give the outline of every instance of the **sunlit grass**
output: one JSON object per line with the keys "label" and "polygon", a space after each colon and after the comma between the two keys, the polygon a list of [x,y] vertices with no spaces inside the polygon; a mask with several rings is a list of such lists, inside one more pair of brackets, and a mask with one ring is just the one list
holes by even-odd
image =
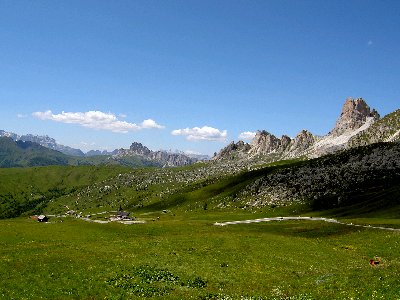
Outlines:
{"label": "sunlit grass", "polygon": [[[283,299],[290,297],[296,299],[343,299],[350,298],[369,299],[373,297],[392,299],[400,298],[400,233],[358,228],[314,221],[291,221],[235,225],[223,227],[213,226],[214,222],[227,218],[225,214],[203,212],[199,214],[174,215],[169,213],[159,215],[160,219],[143,224],[127,225],[113,223],[105,224],[95,224],[73,219],[51,219],[51,224],[40,224],[28,219],[13,219],[0,221],[0,271],[2,280],[0,284],[0,297],[5,299],[74,298],[117,298],[125,299],[140,298],[139,290],[149,297],[156,288],[163,290],[162,297],[166,299],[223,299],[240,299],[240,296]],[[141,277],[136,275],[138,268],[151,274],[164,271],[180,278],[174,283],[158,280],[143,283]],[[190,287],[187,282],[196,278],[206,282],[205,286]],[[383,262],[376,267],[369,266],[369,260],[378,256]],[[234,212],[227,217],[233,221],[241,215]],[[243,214],[241,219],[249,219],[253,214]],[[111,284],[115,278],[120,279],[120,285]],[[123,285],[126,280],[132,285]],[[160,296],[154,291],[155,298]]]}

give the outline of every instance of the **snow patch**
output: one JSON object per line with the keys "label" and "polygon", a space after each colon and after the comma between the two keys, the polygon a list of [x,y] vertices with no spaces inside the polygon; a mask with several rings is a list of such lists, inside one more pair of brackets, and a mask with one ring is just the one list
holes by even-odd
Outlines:
{"label": "snow patch", "polygon": [[324,137],[318,142],[315,144],[314,149],[321,148],[336,146],[340,146],[347,143],[349,139],[370,127],[374,122],[374,118],[372,117],[368,117],[363,125],[359,128],[353,131],[343,133],[342,135],[335,137],[331,135],[328,135]]}

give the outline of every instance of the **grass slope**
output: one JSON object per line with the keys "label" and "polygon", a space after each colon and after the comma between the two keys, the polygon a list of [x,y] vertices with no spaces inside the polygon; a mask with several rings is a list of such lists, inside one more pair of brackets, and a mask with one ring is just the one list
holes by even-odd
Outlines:
{"label": "grass slope", "polygon": [[0,167],[30,167],[34,166],[55,165],[68,165],[68,156],[61,153],[44,147],[32,142],[14,141],[10,138],[6,137],[0,137]]}
{"label": "grass slope", "polygon": [[106,179],[121,172],[126,172],[128,169],[120,166],[109,167],[83,166],[78,167],[50,166],[48,167],[20,168],[0,169],[0,218],[8,218],[18,216],[22,214],[37,213],[41,212],[48,203],[64,195],[68,195],[84,187]]}
{"label": "grass slope", "polygon": [[[168,209],[180,212],[227,209],[256,211],[261,210],[270,214],[287,213],[306,213],[317,210],[336,209],[330,212],[338,216],[349,216],[376,215],[380,212],[386,216],[395,218],[400,217],[400,186],[399,182],[400,174],[398,168],[389,170],[382,166],[374,167],[368,158],[377,156],[384,159],[389,153],[397,158],[398,144],[375,144],[308,161],[283,161],[265,166],[253,171],[244,171],[235,175],[212,175],[207,172],[211,166],[204,163],[183,168],[163,169],[158,168],[130,169],[116,166],[43,168],[35,169],[2,169],[0,173],[0,198],[3,218],[31,212],[62,213],[66,211],[66,207],[89,214],[106,210],[114,210],[122,207],[130,211],[152,212]],[[264,189],[276,189],[275,193],[287,195],[295,199],[286,199],[282,202],[270,202],[259,205],[251,204],[265,197]],[[92,178],[92,180],[72,181],[68,178],[69,173],[79,174],[81,178]],[[353,166],[352,161],[363,162],[362,164]],[[338,195],[342,201],[338,203]],[[100,179],[96,174],[102,174]]]}
{"label": "grass slope", "polygon": [[[26,217],[0,220],[0,299],[281,299],[400,299],[400,232],[363,228],[316,221],[283,221],[225,226],[212,226],[216,222],[252,219],[271,216],[300,214],[336,216],[353,223],[381,225],[399,228],[398,211],[399,187],[395,171],[384,181],[377,178],[349,191],[349,202],[343,207],[313,212],[312,201],[297,204],[256,207],[245,206],[249,198],[241,198],[243,191],[266,178],[284,178],[288,181],[296,179],[295,175],[313,167],[323,170],[346,164],[350,160],[359,161],[373,152],[380,154],[382,149],[393,150],[395,146],[387,144],[356,149],[311,161],[295,162],[291,161],[275,163],[253,171],[245,171],[233,176],[211,175],[211,165],[201,164],[183,168],[165,169],[155,168],[131,169],[118,166],[44,167],[0,169],[0,212],[6,217],[43,211],[52,212],[64,212],[68,209],[82,210],[86,213],[115,209],[120,205],[132,212],[133,216],[147,223],[130,225],[117,223],[97,224],[69,217],[61,218],[52,217],[49,224],[38,223]],[[370,259],[381,261],[378,266],[370,266]]]}
{"label": "grass slope", "polygon": [[[361,146],[379,142],[385,142],[394,135],[400,130],[400,109],[399,109],[387,115],[383,118],[374,123],[366,130],[361,132],[355,136],[350,139],[349,144],[350,147]],[[398,133],[392,141],[400,140],[400,135]]]}
{"label": "grass slope", "polygon": [[[222,219],[255,218],[263,215],[250,213],[205,212],[181,215],[164,214],[158,221],[128,226],[121,224],[96,224],[74,219],[52,219],[50,224],[41,224],[28,219],[0,220],[0,298],[5,299],[211,299],[396,299],[400,297],[400,268],[399,233],[356,228],[342,225],[317,222],[294,221],[226,226],[222,227],[212,226],[214,222]],[[371,267],[368,260],[380,257],[381,263],[378,267]]]}

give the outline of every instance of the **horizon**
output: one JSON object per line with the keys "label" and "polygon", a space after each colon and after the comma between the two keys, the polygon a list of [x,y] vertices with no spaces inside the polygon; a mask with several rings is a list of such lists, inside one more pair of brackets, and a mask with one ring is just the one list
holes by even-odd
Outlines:
{"label": "horizon", "polygon": [[134,142],[139,142],[152,150],[169,150],[190,151],[211,156],[232,141],[243,139],[246,143],[257,130],[265,130],[277,136],[285,134],[293,137],[304,128],[316,135],[326,135],[334,126],[344,102],[348,97],[364,99],[371,109],[376,109],[382,117],[399,108],[400,48],[400,1],[355,1],[324,3],[317,1],[254,1],[250,3],[243,1],[167,1],[119,1],[115,3],[104,1],[68,1],[55,3],[43,1],[0,2],[0,36],[5,43],[0,44],[0,86],[0,98],[3,105],[0,115],[0,129],[18,134],[48,135],[61,144],[84,151],[128,148]]}
{"label": "horizon", "polygon": [[[212,154],[206,154],[198,152],[191,150],[186,150],[186,151],[175,148],[175,149],[169,148],[171,149],[158,148],[160,149],[151,149],[145,145],[139,142],[134,141],[127,146],[128,150],[133,143],[137,143],[142,144],[142,146],[146,147],[153,151],[162,151],[170,153],[182,153],[186,155],[204,155],[210,157],[210,158],[217,153],[224,149],[224,148],[219,149],[219,151]],[[254,133],[248,132],[242,132],[239,136],[237,141],[241,141],[249,143],[253,140],[255,134],[258,132],[267,131],[264,129],[257,129]],[[110,152],[122,149],[122,147],[119,148],[111,149],[110,150],[106,149],[94,149],[84,150],[80,148],[75,148],[81,150],[85,154],[86,154],[92,151],[101,151],[101,152],[105,151]],[[20,134],[2,129],[0,131],[4,130],[6,133],[17,134],[18,136],[29,135],[52,138],[53,137],[46,135],[48,134],[42,135],[37,135],[30,133],[26,133]],[[362,97],[355,98],[350,97],[345,100],[353,100],[362,99],[365,101]],[[323,135],[314,135],[322,137],[330,133],[328,132]],[[387,115],[382,115],[384,116],[380,116],[380,119],[384,118]],[[236,142],[233,140],[227,143],[227,144]],[[291,140],[295,138],[295,136],[290,136]],[[371,111],[376,110],[376,109],[370,107]],[[313,132],[305,128],[303,129],[307,130],[312,133]],[[57,144],[61,144],[56,140],[55,140]],[[67,144],[62,146],[68,146]],[[301,133],[301,129],[299,133]],[[270,134],[274,135],[273,133]],[[378,112],[379,115],[379,111]]]}

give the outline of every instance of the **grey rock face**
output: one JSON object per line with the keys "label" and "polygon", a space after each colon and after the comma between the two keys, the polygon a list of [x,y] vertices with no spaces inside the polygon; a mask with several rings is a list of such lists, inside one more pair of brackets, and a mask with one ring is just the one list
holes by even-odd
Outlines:
{"label": "grey rock face", "polygon": [[274,160],[301,157],[317,157],[360,145],[366,145],[378,142],[395,141],[400,140],[400,122],[399,111],[393,113],[381,120],[379,114],[375,109],[371,109],[362,98],[347,98],[342,108],[341,114],[331,132],[324,136],[317,137],[307,130],[301,130],[293,140],[289,136],[284,135],[279,139],[274,135],[264,130],[258,131],[250,144],[246,147],[239,146],[244,142],[233,143],[233,142],[223,149],[212,160],[233,159],[242,159],[253,160],[257,157],[264,157],[269,156]]}
{"label": "grey rock face", "polygon": [[251,147],[248,143],[244,143],[243,141],[239,141],[236,143],[233,141],[220,151],[217,155],[213,157],[213,160],[228,159],[232,159],[243,158],[248,155],[247,154]]}
{"label": "grey rock face", "polygon": [[372,117],[377,121],[380,117],[378,113],[374,108],[371,112],[370,108],[362,98],[352,99],[354,98],[347,98],[343,106],[341,114],[334,128],[330,133],[333,136],[339,136],[344,133],[360,128],[367,120],[367,118]]}
{"label": "grey rock face", "polygon": [[289,151],[292,156],[300,155],[305,151],[311,147],[312,147],[316,140],[315,136],[310,132],[307,130],[301,130],[296,136],[293,141],[289,150]]}
{"label": "grey rock face", "polygon": [[261,155],[270,153],[275,152],[278,150],[281,144],[280,139],[275,136],[264,130],[262,131],[258,131],[253,139],[251,144],[251,148],[249,152],[250,155],[257,155],[261,154]]}
{"label": "grey rock face", "polygon": [[152,151],[147,148],[147,147],[142,145],[142,144],[137,142],[133,142],[130,147],[130,151],[134,153],[134,154],[146,156],[150,155]]}
{"label": "grey rock face", "polygon": [[352,137],[347,144],[347,148],[362,146],[374,143],[381,142],[393,142],[400,141],[400,109],[399,109],[387,115],[383,118],[374,123],[367,129]]}
{"label": "grey rock face", "polygon": [[284,151],[288,149],[288,148],[291,144],[292,141],[290,137],[286,135],[282,135],[282,136],[280,140],[280,145],[279,149],[280,151]]}

